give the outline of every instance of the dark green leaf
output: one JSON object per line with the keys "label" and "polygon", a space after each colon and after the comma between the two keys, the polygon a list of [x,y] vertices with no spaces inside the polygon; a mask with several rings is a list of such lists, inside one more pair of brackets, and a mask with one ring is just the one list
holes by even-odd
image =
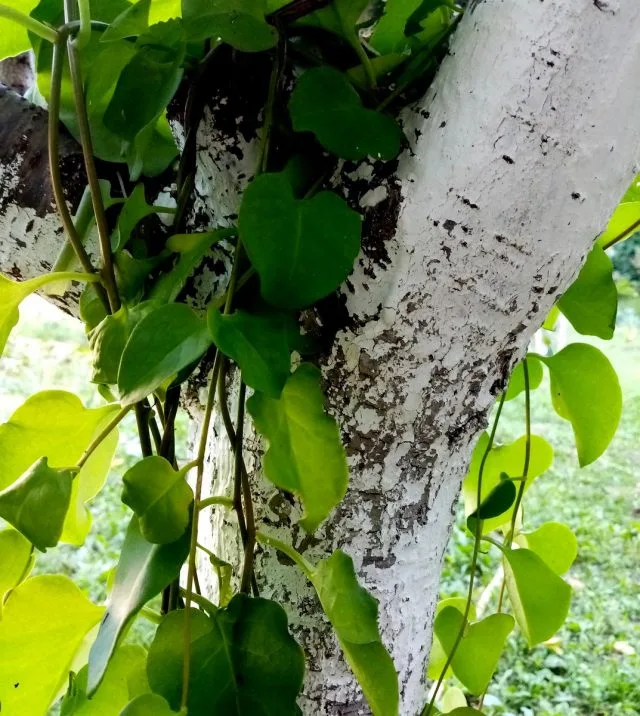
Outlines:
{"label": "dark green leaf", "polygon": [[553,406],[559,416],[571,422],[575,436],[580,466],[591,464],[605,451],[616,431],[622,411],[622,393],[616,372],[607,357],[595,347],[585,343],[572,343],[551,357],[534,356],[548,367],[550,375],[550,387]]}
{"label": "dark green leaf", "polygon": [[513,616],[506,614],[494,614],[472,624],[465,623],[463,614],[454,607],[446,607],[437,615],[434,625],[434,633],[442,645],[446,654],[450,654],[462,626],[465,626],[464,633],[451,663],[454,674],[471,693],[478,695],[484,692],[495,670],[507,637],[513,629],[514,623]]}
{"label": "dark green leaf", "polygon": [[378,626],[378,611],[377,602],[358,582],[351,558],[339,549],[329,557],[320,561],[310,577],[319,597],[324,611],[335,630],[342,650],[362,689],[374,716],[393,716],[398,713],[399,696],[397,675],[392,659],[381,641]]}
{"label": "dark green leaf", "polygon": [[204,353],[211,343],[206,321],[198,317],[194,311],[184,304],[169,304],[160,307],[145,316],[136,326],[131,334],[123,352],[118,374],[118,386],[123,404],[128,405],[144,398],[160,386],[164,381],[195,361]]}
{"label": "dark green leaf", "polygon": [[[219,610],[211,618],[194,608],[191,612],[191,661],[188,710],[190,716],[208,716],[212,714],[266,716],[293,716],[300,713],[295,702],[302,685],[304,662],[302,650],[289,633],[285,611],[277,603],[264,599],[255,599],[239,594],[234,597],[226,608]],[[184,641],[184,610],[168,614],[159,627],[149,652],[148,673],[152,689],[163,696],[175,710],[179,707],[182,688]]]}
{"label": "dark green leaf", "polygon": [[507,592],[517,621],[530,646],[544,641],[554,635],[564,622],[567,616],[571,597],[571,587],[555,573],[539,556],[529,549],[518,549],[514,550],[503,548],[504,558],[503,562]]}
{"label": "dark green leaf", "polygon": [[208,323],[210,332],[214,342],[219,349],[239,365],[244,380],[248,386],[275,398],[279,397],[290,373],[290,350],[291,336],[297,333],[297,324],[294,318],[288,314],[275,312],[252,314],[239,310],[230,315],[223,315],[212,305],[208,311]]}
{"label": "dark green leaf", "polygon": [[175,541],[183,535],[189,523],[190,507],[193,501],[193,493],[185,478],[184,471],[177,471],[165,458],[158,456],[151,456],[143,459],[128,470],[123,477],[124,486],[121,500],[132,509],[138,517],[141,531],[145,539],[155,544],[167,544]]}
{"label": "dark green leaf", "polygon": [[202,40],[213,37],[218,38],[243,52],[260,52],[274,47],[277,42],[278,35],[275,28],[265,22],[266,4],[264,0],[182,0],[182,13],[186,31],[190,40]]}
{"label": "dark green leaf", "polygon": [[331,67],[325,66],[308,70],[299,79],[290,99],[289,108],[294,130],[300,132],[309,131],[313,133],[324,148],[342,158],[359,161],[368,155],[378,159],[390,160],[400,152],[402,133],[399,127],[392,118],[379,112],[364,108],[357,93],[344,75]]}
{"label": "dark green leaf", "polygon": [[[417,42],[427,41],[432,38],[434,33],[446,30],[451,20],[452,11],[448,0],[387,0],[382,18],[378,21],[371,38],[371,45],[379,52],[384,54],[405,52],[412,46],[407,35],[418,34]],[[425,33],[425,37],[421,37],[421,33]]]}
{"label": "dark green leaf", "polygon": [[104,123],[108,129],[128,141],[133,141],[138,133],[151,124],[155,124],[173,97],[181,81],[183,72],[181,66],[185,51],[185,45],[182,35],[182,28],[179,21],[173,20],[153,27],[136,41],[135,54],[124,68],[118,79],[113,95],[104,113]]}
{"label": "dark green leaf", "polygon": [[311,304],[335,290],[349,275],[360,247],[361,220],[359,215],[334,193],[322,192],[310,199],[296,200],[287,179],[282,174],[263,174],[254,179],[245,192],[240,210],[239,227],[241,237],[250,259],[260,276],[262,296],[271,304],[283,309],[297,309]]}
{"label": "dark green leaf", "polygon": [[140,0],[126,9],[113,21],[101,37],[101,43],[111,42],[142,34],[148,29],[149,21],[149,12],[151,5],[151,0]]}
{"label": "dark green leaf", "polygon": [[123,709],[120,716],[175,716],[177,713],[171,710],[165,699],[156,694],[144,694],[136,698]]}
{"label": "dark green leaf", "polygon": [[611,260],[600,246],[596,244],[589,254],[576,280],[562,296],[557,305],[578,333],[608,339],[613,337],[616,322],[618,295],[613,276],[613,266]]}
{"label": "dark green leaf", "polygon": [[469,530],[474,534],[476,530],[476,521],[478,518],[482,520],[498,517],[506,512],[512,506],[516,499],[517,489],[515,483],[509,479],[507,475],[503,473],[507,479],[503,480],[495,486],[483,500],[478,508],[471,513],[467,519],[467,525]]}
{"label": "dark green leaf", "polygon": [[110,596],[108,610],[100,626],[99,632],[89,654],[87,691],[90,698],[100,685],[119,638],[125,628],[144,604],[159,593],[179,575],[180,569],[188,554],[190,538],[189,530],[177,541],[167,545],[155,545],[146,541],[141,534],[138,518],[134,516],[129,524],[116,573],[114,586]]}
{"label": "dark green leaf", "polygon": [[93,354],[92,359],[92,371],[91,382],[112,385],[117,383],[119,364],[126,344],[132,331],[142,318],[158,306],[153,302],[147,301],[130,308],[124,305],[115,313],[106,316],[88,335],[88,342]]}
{"label": "dark green leaf", "polygon": [[80,295],[79,306],[80,317],[85,323],[88,330],[95,328],[108,314],[103,304],[92,285],[87,284]]}
{"label": "dark green leaf", "polygon": [[0,493],[0,516],[11,524],[37,548],[44,552],[49,547],[54,547],[59,541],[70,502],[73,478],[75,473],[71,470],[57,470],[49,467],[47,458],[43,457],[36,462],[19,478]]}
{"label": "dark green leaf", "polygon": [[[519,361],[515,366],[509,379],[505,397],[505,401],[510,401],[525,391],[525,387],[523,361]],[[529,378],[529,390],[532,391],[539,387],[542,381],[543,375],[542,367],[537,360],[529,360],[527,363]]]}
{"label": "dark green leaf", "polygon": [[257,430],[268,440],[269,446],[264,457],[263,466],[265,476],[279,488],[297,494],[303,502],[305,512],[300,523],[308,532],[313,532],[345,495],[348,481],[348,469],[338,427],[335,421],[323,411],[324,398],[320,384],[320,371],[312,364],[302,363],[289,378],[279,399],[274,399],[262,393],[256,393],[247,400],[247,408],[252,416]]}
{"label": "dark green leaf", "polygon": [[356,24],[370,0],[333,0],[329,5],[301,18],[300,24],[318,27],[331,32],[341,37],[354,48],[359,41]]}

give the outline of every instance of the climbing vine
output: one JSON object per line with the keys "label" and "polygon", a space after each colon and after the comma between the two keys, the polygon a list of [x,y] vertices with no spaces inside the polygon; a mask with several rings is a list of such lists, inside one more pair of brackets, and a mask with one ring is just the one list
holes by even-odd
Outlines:
{"label": "climbing vine", "polygon": [[[106,404],[88,409],[72,393],[45,390],[30,397],[0,428],[0,516],[9,526],[0,533],[0,702],[3,714],[45,714],[62,692],[61,714],[296,714],[305,667],[303,651],[290,634],[283,606],[259,596],[253,557],[257,543],[289,557],[311,583],[374,715],[391,716],[399,711],[396,669],[378,631],[377,602],[358,582],[351,558],[339,549],[314,564],[255,523],[250,475],[243,458],[245,412],[267,444],[262,472],[274,486],[296,496],[304,509],[299,525],[311,536],[346,495],[348,465],[337,424],[325,411],[317,349],[300,328],[299,314],[334,293],[349,275],[360,249],[361,216],[329,182],[341,161],[393,161],[405,142],[396,118],[401,107],[425,91],[463,9],[452,0],[388,1],[384,7],[366,0],[181,0],[40,0],[13,0],[1,5],[0,57],[33,49],[38,79],[32,98],[48,106],[51,185],[64,231],[54,271],[20,283],[0,277],[0,352],[19,318],[19,302],[38,289],[71,296],[81,282],[79,308],[92,354],[93,379]],[[602,354],[586,344],[574,344],[551,356],[530,355],[515,369],[490,434],[481,436],[464,488],[465,507],[475,544],[468,599],[439,605],[430,674],[438,682],[425,713],[435,713],[439,688],[450,671],[475,695],[485,691],[503,644],[516,620],[532,645],[553,635],[566,616],[570,589],[561,578],[575,555],[575,540],[566,527],[552,523],[533,532],[523,531],[522,502],[530,483],[549,466],[552,450],[532,432],[530,396],[548,370],[555,409],[573,424],[581,465],[594,461],[610,442],[621,410],[616,376]],[[209,77],[250,55],[270,68],[258,90],[265,99],[251,181],[242,196],[238,216],[210,228],[191,222],[196,192],[197,131],[202,121]],[[63,575],[29,576],[36,554],[64,542],[81,545],[92,527],[86,505],[104,485],[118,440],[118,425],[130,413],[136,414],[141,458],[123,475],[122,500],[132,511],[106,609],[93,604]],[[615,320],[615,296],[609,259],[599,245],[558,307],[580,332],[610,338]],[[480,622],[473,621],[473,582],[478,551],[486,542],[504,553],[505,593],[514,616],[503,608]],[[184,385],[205,374],[206,403],[195,460],[181,466],[176,459],[175,424]],[[233,493],[202,498],[206,452],[214,410],[225,425],[234,465]],[[243,552],[238,564],[229,565],[199,542],[199,516],[206,509],[235,511]],[[190,280],[214,247],[223,246],[233,258],[224,286],[201,313],[187,301]],[[60,120],[82,146],[87,186],[74,217],[67,204],[59,154]],[[496,446],[495,435],[502,404],[525,392],[526,436],[511,446]],[[121,641],[138,616],[158,625],[149,651]],[[217,605],[200,592],[197,551],[210,560],[219,580]],[[179,128],[180,153],[169,123],[180,93],[186,93]],[[108,164],[117,165],[118,189],[100,173]],[[159,183],[171,185],[172,205],[157,200]],[[232,416],[227,395],[235,390],[238,410]],[[159,612],[149,603],[161,595]]]}

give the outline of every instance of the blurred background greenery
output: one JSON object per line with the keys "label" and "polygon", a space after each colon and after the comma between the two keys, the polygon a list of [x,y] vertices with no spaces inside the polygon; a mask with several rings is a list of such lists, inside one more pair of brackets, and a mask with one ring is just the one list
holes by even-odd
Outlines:
{"label": "blurred background greenery", "polygon": [[[610,342],[589,339],[608,355],[617,370],[624,390],[624,410],[621,425],[611,446],[600,460],[583,470],[578,467],[571,428],[552,411],[546,382],[532,396],[533,431],[549,440],[555,451],[553,468],[536,482],[525,498],[525,525],[530,530],[549,520],[566,522],[579,539],[579,556],[567,578],[575,589],[569,619],[559,634],[547,644],[528,649],[523,639],[513,635],[485,700],[486,713],[529,716],[640,714],[640,549],[640,483],[637,478],[640,453],[640,238],[624,242],[625,252],[615,259],[622,297],[616,337]],[[102,400],[89,382],[90,356],[81,324],[36,296],[22,303],[20,323],[14,330],[0,365],[0,420],[5,420],[32,392],[52,388],[74,391],[88,405],[97,405]],[[120,501],[120,477],[139,455],[134,421],[129,418],[122,424],[120,444],[106,487],[90,505],[94,527],[82,548],[63,545],[38,557],[36,572],[65,573],[96,601],[105,599],[108,574],[115,566],[128,519],[126,507]],[[442,597],[465,595],[473,543],[460,510],[445,560],[441,591]],[[493,579],[499,564],[494,549],[481,557],[478,592],[489,606],[496,601],[500,581]],[[524,434],[524,410],[522,397],[506,405],[497,438],[508,442]],[[186,444],[186,425],[180,422],[178,437],[182,452]],[[562,341],[586,340],[568,330]],[[145,639],[144,628],[131,636]]]}

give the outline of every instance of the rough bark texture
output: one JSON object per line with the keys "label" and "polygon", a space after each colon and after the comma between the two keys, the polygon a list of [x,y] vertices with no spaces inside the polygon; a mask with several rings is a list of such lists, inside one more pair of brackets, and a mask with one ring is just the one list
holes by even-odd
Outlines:
{"label": "rough bark texture", "polygon": [[[403,714],[415,715],[425,702],[424,672],[442,557],[472,443],[508,373],[554,301],[574,277],[588,249],[635,172],[640,138],[640,95],[632,89],[640,68],[640,6],[636,0],[548,0],[544,1],[473,2],[453,40],[452,51],[422,105],[404,116],[410,146],[391,177],[377,166],[343,167],[334,179],[349,198],[365,211],[364,251],[340,301],[307,317],[309,327],[338,317],[336,337],[323,363],[331,410],[340,422],[351,465],[351,485],[345,502],[312,539],[294,526],[293,544],[314,561],[340,545],[353,556],[362,579],[380,601],[382,633],[400,672]],[[262,551],[256,565],[262,592],[286,603],[294,627],[309,654],[309,670],[302,705],[305,714],[367,714],[367,709],[303,577],[283,557]],[[21,207],[18,189],[24,160],[19,151],[0,157],[0,270],[28,277],[54,258],[60,241],[51,205]],[[200,128],[198,212],[214,225],[237,212],[237,194],[253,170],[253,133],[240,122],[236,137],[217,127],[215,105]],[[261,527],[289,540],[300,508],[255,476],[253,480]],[[215,423],[209,455],[212,489],[217,495],[229,489],[231,462],[221,426]],[[223,556],[237,551],[237,530],[220,509],[211,512],[209,535],[203,524],[201,536]],[[197,389],[203,380],[195,381],[191,403],[197,423]],[[206,294],[215,269],[199,279]],[[251,438],[249,458],[260,451]],[[212,574],[206,584],[215,591]]]}

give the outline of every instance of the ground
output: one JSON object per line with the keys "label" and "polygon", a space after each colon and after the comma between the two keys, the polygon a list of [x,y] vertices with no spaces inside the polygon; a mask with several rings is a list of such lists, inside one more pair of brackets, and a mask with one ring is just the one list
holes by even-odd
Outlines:
{"label": "ground", "polygon": [[[570,427],[552,412],[546,383],[532,395],[533,430],[552,443],[556,455],[552,469],[538,480],[525,499],[527,529],[552,519],[565,522],[578,534],[580,555],[568,577],[575,590],[568,622],[551,644],[528,650],[520,637],[512,637],[484,705],[488,714],[534,716],[610,716],[640,714],[640,606],[638,591],[640,580],[640,486],[637,469],[640,459],[640,316],[629,307],[612,342],[593,341],[608,354],[620,375],[625,397],[624,413],[618,433],[606,454],[589,468],[578,469]],[[75,391],[88,404],[98,404],[101,398],[88,385],[89,355],[81,326],[35,297],[22,304],[20,321],[0,362],[0,419],[6,419],[27,396],[40,389],[57,388]],[[63,546],[38,557],[37,571],[67,573],[96,600],[105,598],[108,575],[115,565],[128,513],[120,501],[119,477],[138,455],[134,423],[125,421],[115,464],[106,487],[91,506],[95,526],[84,547]],[[472,545],[460,518],[448,551],[442,587],[442,596],[459,595],[465,591]],[[504,441],[513,440],[523,434],[523,407],[519,399],[507,405],[498,435]],[[479,593],[487,586],[498,562],[493,552],[482,557]],[[131,638],[149,637],[148,629],[138,628]],[[585,340],[572,334],[570,340]],[[185,445],[183,425],[181,445]]]}

